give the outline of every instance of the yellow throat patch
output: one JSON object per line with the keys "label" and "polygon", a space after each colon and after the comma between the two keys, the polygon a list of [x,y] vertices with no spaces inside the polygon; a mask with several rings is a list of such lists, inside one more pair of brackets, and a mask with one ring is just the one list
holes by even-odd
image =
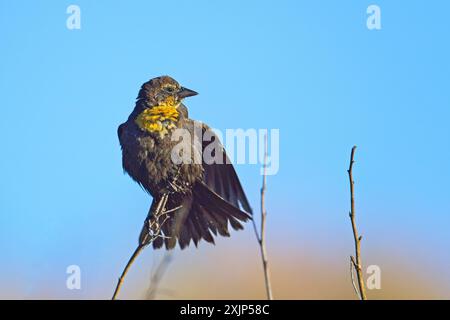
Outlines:
{"label": "yellow throat patch", "polygon": [[135,121],[135,122],[141,130],[155,133],[159,133],[161,138],[168,134],[170,130],[176,128],[176,123],[179,119],[179,113],[177,109],[180,103],[175,104],[173,100],[169,99],[165,103],[145,110],[139,114]]}

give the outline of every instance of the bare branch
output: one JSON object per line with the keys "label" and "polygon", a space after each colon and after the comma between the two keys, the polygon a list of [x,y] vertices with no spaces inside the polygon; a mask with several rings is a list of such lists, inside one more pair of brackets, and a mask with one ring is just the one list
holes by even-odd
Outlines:
{"label": "bare branch", "polygon": [[350,273],[351,277],[352,285],[356,294],[359,298],[361,298],[357,287],[355,282],[354,273],[355,268],[354,265],[355,265],[354,261],[354,257],[352,256],[350,256]]}
{"label": "bare branch", "polygon": [[132,255],[129,260],[119,279],[113,295],[112,300],[116,300],[117,297],[119,293],[125,277],[129,270],[129,269],[135,260],[142,251],[144,248],[145,247],[141,245],[137,245],[139,246],[137,247]]}
{"label": "bare branch", "polygon": [[[123,283],[124,279],[128,272],[131,266],[142,251],[146,246],[150,244],[159,237],[162,237],[161,233],[161,229],[162,225],[166,222],[169,217],[167,214],[170,210],[165,212],[166,203],[167,205],[168,195],[163,195],[158,202],[153,216],[149,214],[144,223],[144,227],[147,226],[147,231],[144,238],[142,239],[127,263],[119,279],[113,295],[112,300],[116,299],[119,293]],[[159,220],[162,219],[162,222]],[[152,209],[151,207],[149,211]]]}
{"label": "bare branch", "polygon": [[[349,216],[351,221],[354,238],[355,248],[355,259],[352,255],[351,262],[354,267],[356,271],[358,283],[359,291],[359,296],[361,300],[367,300],[362,269],[361,252],[360,246],[362,237],[358,235],[355,218],[355,209],[354,190],[353,169],[354,159],[354,155],[356,150],[356,146],[354,146],[351,152],[350,163],[348,171],[349,180],[350,186],[351,206],[351,210]],[[353,271],[352,274],[353,277]]]}
{"label": "bare branch", "polygon": [[147,292],[146,296],[147,300],[153,300],[156,296],[156,294],[159,288],[159,285],[163,277],[167,270],[169,265],[172,260],[172,253],[169,251],[167,251],[159,263],[156,269],[152,274],[150,282],[150,286]]}
{"label": "bare branch", "polygon": [[265,205],[266,179],[267,174],[266,173],[267,162],[268,152],[268,148],[267,133],[265,136],[265,149],[263,169],[263,179],[261,191],[261,231],[259,235],[259,233],[254,219],[252,219],[255,235],[259,244],[260,248],[262,261],[265,280],[265,284],[267,297],[268,300],[273,300],[272,290],[271,286],[270,273],[269,265],[267,257],[265,234],[266,219],[267,213]]}

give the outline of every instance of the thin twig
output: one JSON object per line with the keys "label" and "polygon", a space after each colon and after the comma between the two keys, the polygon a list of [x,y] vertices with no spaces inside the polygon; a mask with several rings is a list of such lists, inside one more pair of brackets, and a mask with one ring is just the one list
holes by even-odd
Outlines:
{"label": "thin twig", "polygon": [[143,250],[145,246],[141,245],[138,245],[138,246],[130,258],[118,281],[118,283],[116,287],[113,295],[112,300],[115,300],[117,297],[119,293],[125,277],[128,272],[129,269],[135,260],[142,251]]}
{"label": "thin twig", "polygon": [[361,252],[361,241],[362,237],[358,235],[355,218],[355,211],[354,188],[354,184],[353,175],[352,171],[354,162],[354,155],[356,150],[356,146],[354,146],[351,152],[350,163],[348,171],[350,186],[351,206],[351,210],[349,214],[351,221],[354,238],[355,248],[355,258],[351,256],[351,261],[356,271],[358,283],[359,291],[359,296],[361,300],[367,300],[362,269]]}
{"label": "thin twig", "polygon": [[[152,217],[151,212],[152,208],[150,208],[148,217],[144,223],[144,228],[148,223],[148,228],[147,232],[133,253],[125,267],[119,279],[117,284],[113,295],[112,300],[116,299],[119,293],[123,283],[124,279],[128,272],[131,266],[142,251],[146,246],[150,244],[159,237],[162,237],[161,233],[161,229],[162,225],[166,222],[169,217],[167,215],[167,211],[165,211],[165,207],[168,199],[168,195],[163,195],[157,204],[155,211]],[[160,224],[159,220],[162,216],[163,220]]]}
{"label": "thin twig", "polygon": [[261,234],[258,233],[257,227],[254,219],[252,219],[254,229],[256,237],[260,247],[262,261],[265,281],[266,292],[268,300],[273,300],[271,285],[269,265],[268,263],[266,245],[265,234],[266,218],[267,214],[265,204],[266,180],[266,170],[267,164],[268,150],[267,133],[265,136],[265,149],[263,171],[263,179],[261,191]]}
{"label": "thin twig", "polygon": [[352,256],[350,256],[350,273],[351,277],[352,285],[356,294],[359,298],[361,298],[357,287],[355,282],[354,273],[355,268],[354,267],[354,257]]}
{"label": "thin twig", "polygon": [[169,265],[172,260],[172,256],[171,252],[167,251],[164,255],[154,272],[152,272],[149,289],[148,288],[147,294],[146,296],[147,300],[152,300],[154,299],[159,288],[159,285],[164,275],[167,270]]}

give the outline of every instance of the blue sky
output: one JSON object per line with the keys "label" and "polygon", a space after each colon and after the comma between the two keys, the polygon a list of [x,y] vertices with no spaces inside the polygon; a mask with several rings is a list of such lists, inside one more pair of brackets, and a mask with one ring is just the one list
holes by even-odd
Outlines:
{"label": "blue sky", "polygon": [[[366,9],[373,1],[201,1],[74,1],[0,1],[0,127],[2,134],[0,201],[0,251],[4,267],[16,277],[22,296],[38,291],[42,276],[50,279],[47,285],[57,288],[65,278],[65,266],[78,263],[93,276],[102,267],[113,264],[107,277],[114,278],[133,246],[150,202],[148,196],[122,172],[116,128],[131,112],[140,84],[153,77],[166,73],[200,94],[186,102],[193,118],[204,121],[216,128],[280,128],[280,173],[268,179],[269,239],[280,244],[289,237],[291,246],[302,246],[309,242],[327,249],[333,244],[352,250],[348,217],[348,182],[346,172],[351,146],[358,145],[355,169],[358,217],[368,250],[385,251],[410,257],[426,257],[425,266],[436,268],[448,276],[450,235],[449,181],[450,177],[449,119],[450,93],[448,89],[450,66],[449,26],[447,20],[450,4],[444,1],[375,1],[382,9],[382,30],[372,32],[366,28]],[[258,165],[239,165],[237,170],[254,207],[258,208],[260,178]],[[68,30],[66,8],[73,3],[81,7],[81,30]]]}

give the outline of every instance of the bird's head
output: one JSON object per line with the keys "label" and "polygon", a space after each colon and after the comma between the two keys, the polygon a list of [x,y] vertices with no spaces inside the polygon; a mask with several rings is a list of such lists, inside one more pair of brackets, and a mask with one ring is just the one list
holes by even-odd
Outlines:
{"label": "bird's head", "polygon": [[147,82],[143,84],[139,93],[138,99],[143,101],[146,107],[164,106],[177,107],[181,102],[184,98],[192,96],[197,95],[197,92],[183,87],[175,80],[168,76],[159,76],[161,77],[154,78]]}
{"label": "bird's head", "polygon": [[166,136],[171,130],[175,128],[178,121],[182,118],[188,118],[187,108],[181,103],[184,98],[196,95],[197,92],[183,87],[176,81],[172,78],[167,76],[162,76],[153,79],[143,84],[139,93],[135,109],[130,116],[141,130],[156,134],[162,138]]}

